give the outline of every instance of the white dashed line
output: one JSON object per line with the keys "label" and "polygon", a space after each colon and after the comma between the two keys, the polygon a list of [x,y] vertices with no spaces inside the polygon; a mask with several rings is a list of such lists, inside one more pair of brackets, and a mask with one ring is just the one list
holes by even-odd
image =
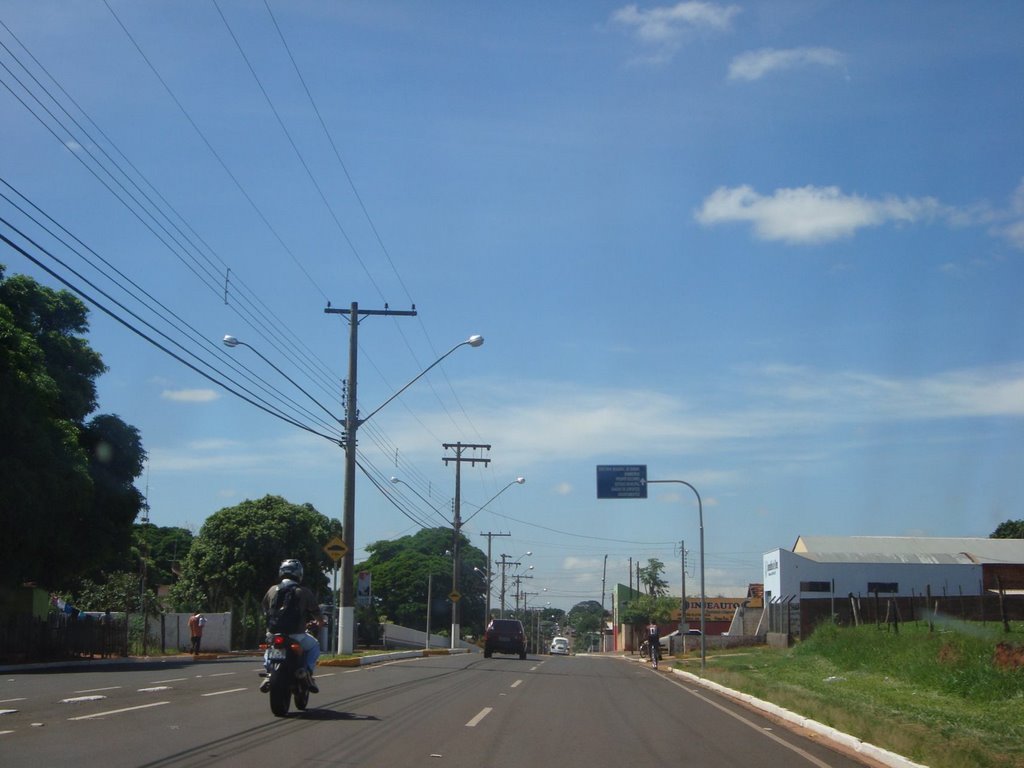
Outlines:
{"label": "white dashed line", "polygon": [[248,688],[238,688],[208,693],[202,694],[203,697],[208,697],[221,695],[231,693],[239,692],[248,690]]}
{"label": "white dashed line", "polygon": [[466,727],[475,727],[492,711],[492,707],[484,707],[476,716],[466,723]]}
{"label": "white dashed line", "polygon": [[137,710],[159,706],[168,704],[169,702],[163,701],[132,707],[108,711],[70,718],[67,719],[70,721],[85,720]]}

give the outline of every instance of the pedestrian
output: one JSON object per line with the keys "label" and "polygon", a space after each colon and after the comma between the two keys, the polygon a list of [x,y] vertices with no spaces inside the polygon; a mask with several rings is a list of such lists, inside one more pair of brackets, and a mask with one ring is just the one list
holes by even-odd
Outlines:
{"label": "pedestrian", "polygon": [[197,611],[190,618],[188,622],[191,639],[191,653],[195,655],[199,654],[204,627],[207,621],[203,614]]}

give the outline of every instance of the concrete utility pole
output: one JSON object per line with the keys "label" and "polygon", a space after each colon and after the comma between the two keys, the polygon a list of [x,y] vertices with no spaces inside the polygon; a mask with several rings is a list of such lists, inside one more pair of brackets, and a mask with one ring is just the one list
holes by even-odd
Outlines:
{"label": "concrete utility pole", "polygon": [[494,533],[489,532],[479,534],[488,538],[487,553],[487,565],[486,578],[487,584],[486,607],[485,617],[484,621],[485,627],[491,618],[491,588],[492,572],[491,568],[492,546],[492,541],[494,537],[510,537],[511,533]]}
{"label": "concrete utility pole", "polygon": [[456,484],[454,502],[454,513],[453,526],[454,530],[452,592],[450,596],[452,600],[452,615],[451,648],[455,649],[460,638],[459,605],[460,595],[458,589],[458,580],[460,564],[459,559],[459,543],[461,524],[461,463],[470,462],[474,467],[476,463],[488,464],[490,459],[463,456],[464,450],[490,450],[491,446],[482,444],[463,444],[459,442],[453,444],[447,443],[443,444],[444,450],[454,450],[456,455],[442,457],[446,467],[450,461],[454,461],[456,465]]}
{"label": "concrete utility pole", "polygon": [[606,584],[607,564],[608,556],[607,553],[604,557],[604,562],[602,574],[601,605],[600,630],[601,636],[601,651],[604,652],[606,650],[605,645],[605,631],[604,608],[604,601]]}
{"label": "concrete utility pole", "polygon": [[681,540],[680,544],[681,552],[681,618],[679,628],[680,635],[684,634],[685,630],[689,630],[689,624],[686,615],[687,608],[686,591],[686,557],[685,540]]}
{"label": "concrete utility pole", "polygon": [[338,633],[338,653],[349,654],[354,650],[355,630],[355,599],[354,564],[355,538],[354,532],[355,502],[356,432],[361,423],[357,407],[357,379],[358,329],[361,317],[370,316],[416,316],[415,309],[407,311],[391,310],[385,306],[384,310],[361,310],[354,301],[348,309],[326,307],[324,313],[348,315],[350,327],[349,358],[344,442],[345,452],[343,534],[347,548],[342,560]]}

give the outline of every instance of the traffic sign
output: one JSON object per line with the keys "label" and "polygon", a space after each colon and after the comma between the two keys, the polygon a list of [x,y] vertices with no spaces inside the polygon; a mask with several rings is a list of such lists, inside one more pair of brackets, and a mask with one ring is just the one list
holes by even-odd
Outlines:
{"label": "traffic sign", "polygon": [[597,499],[647,499],[647,465],[597,465]]}
{"label": "traffic sign", "polygon": [[461,594],[456,590],[454,590],[448,595],[452,602],[457,602],[461,598]]}
{"label": "traffic sign", "polygon": [[323,546],[323,550],[336,562],[345,556],[349,550],[347,544],[339,537],[335,536]]}

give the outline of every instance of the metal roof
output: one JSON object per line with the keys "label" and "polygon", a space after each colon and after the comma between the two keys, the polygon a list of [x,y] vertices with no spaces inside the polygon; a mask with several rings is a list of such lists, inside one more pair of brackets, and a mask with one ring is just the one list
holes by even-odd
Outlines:
{"label": "metal roof", "polygon": [[1024,539],[854,536],[850,537],[820,536],[799,536],[792,551],[812,560],[823,562],[962,564],[1024,564]]}

